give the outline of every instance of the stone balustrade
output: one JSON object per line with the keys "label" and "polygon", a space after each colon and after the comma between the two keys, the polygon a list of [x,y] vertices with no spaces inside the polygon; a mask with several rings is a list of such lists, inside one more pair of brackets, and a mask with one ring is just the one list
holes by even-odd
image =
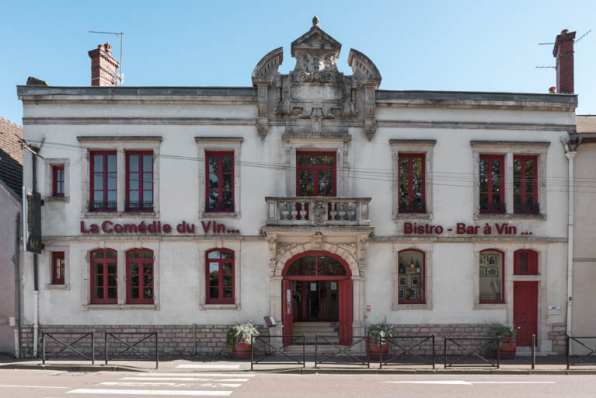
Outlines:
{"label": "stone balustrade", "polygon": [[267,209],[267,225],[297,225],[330,226],[342,225],[349,226],[370,226],[369,205],[371,198],[337,197],[266,197]]}

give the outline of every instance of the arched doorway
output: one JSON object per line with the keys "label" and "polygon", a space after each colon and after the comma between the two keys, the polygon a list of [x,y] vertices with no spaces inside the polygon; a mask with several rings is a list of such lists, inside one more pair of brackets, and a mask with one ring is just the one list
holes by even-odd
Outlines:
{"label": "arched doorway", "polygon": [[[342,258],[332,253],[324,251],[308,251],[292,257],[286,264],[283,271],[282,293],[283,329],[284,336],[292,336],[294,329],[294,321],[311,322],[329,321],[338,322],[339,328],[340,344],[351,345],[353,311],[352,310],[352,285],[350,268]],[[292,344],[292,337],[284,338],[284,345]]]}

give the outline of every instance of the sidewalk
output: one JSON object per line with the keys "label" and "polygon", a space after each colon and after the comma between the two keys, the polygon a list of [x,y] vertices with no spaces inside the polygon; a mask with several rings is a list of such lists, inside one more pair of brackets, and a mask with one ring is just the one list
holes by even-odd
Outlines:
{"label": "sidewalk", "polygon": [[[381,370],[378,361],[371,362],[370,366],[344,363],[338,364],[318,364],[316,368],[312,358],[307,358],[305,367],[301,364],[282,363],[270,364],[255,364],[253,371],[259,373],[288,373],[311,374],[333,373],[342,374],[461,374],[588,374],[592,375],[596,374],[596,365],[573,366],[568,371],[566,367],[566,356],[559,356],[537,357],[535,370],[531,370],[531,357],[518,357],[512,360],[502,360],[500,368],[483,366],[449,367],[445,369],[443,357],[437,357],[434,370],[431,365],[411,365],[395,364],[383,365]],[[237,360],[223,357],[217,358],[195,357],[165,357],[159,360],[159,366],[156,370],[156,362],[147,361],[111,361],[106,366],[104,361],[97,359],[93,366],[90,361],[83,361],[72,359],[48,360],[44,366],[39,359],[16,359],[0,356],[0,369],[27,369],[56,370],[76,372],[88,372],[109,371],[132,372],[187,373],[207,372],[228,373],[251,372],[251,365],[250,360]],[[455,360],[455,357],[447,360]]]}

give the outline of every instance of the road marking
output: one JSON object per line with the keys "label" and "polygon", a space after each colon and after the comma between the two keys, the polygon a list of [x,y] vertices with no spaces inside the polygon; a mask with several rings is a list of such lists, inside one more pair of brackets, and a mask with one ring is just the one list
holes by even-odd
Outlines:
{"label": "road marking", "polygon": [[179,384],[175,383],[157,382],[104,382],[96,384],[98,385],[112,386],[135,387],[191,387],[193,384]]}
{"label": "road marking", "polygon": [[236,369],[240,368],[240,365],[220,365],[214,364],[216,365],[200,364],[182,364],[175,367],[177,368],[188,369]]}
{"label": "road marking", "polygon": [[70,387],[47,386],[40,386],[12,385],[0,385],[0,388],[36,388],[45,389],[43,388],[52,389],[66,389]]}
{"label": "road marking", "polygon": [[[143,373],[143,376],[150,377],[163,377],[168,376],[181,377],[185,376],[200,377],[224,377],[229,378],[234,377],[249,378],[257,376],[253,373],[205,373],[183,372],[176,373]],[[139,375],[139,373],[127,373],[130,375]]]}
{"label": "road marking", "polygon": [[162,381],[199,381],[206,382],[210,381],[221,382],[245,382],[249,380],[249,379],[234,378],[230,379],[220,379],[204,378],[182,377],[126,377],[119,380],[125,380],[148,381],[155,381],[153,380]]}
{"label": "road marking", "polygon": [[112,395],[142,395],[147,396],[151,395],[160,396],[229,396],[233,391],[194,391],[186,390],[188,391],[172,390],[128,390],[106,389],[75,389],[66,393],[81,394]]}
{"label": "road marking", "polygon": [[546,381],[542,382],[536,381],[527,381],[529,382],[521,381],[485,381],[471,382],[460,380],[448,380],[444,381],[386,381],[380,383],[393,384],[420,384],[443,385],[463,385],[486,384],[557,384],[553,381]]}

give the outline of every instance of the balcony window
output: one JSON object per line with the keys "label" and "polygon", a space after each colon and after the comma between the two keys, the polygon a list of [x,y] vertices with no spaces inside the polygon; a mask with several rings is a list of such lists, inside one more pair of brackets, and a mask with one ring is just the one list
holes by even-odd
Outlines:
{"label": "balcony window", "polygon": [[480,155],[479,170],[479,199],[480,213],[495,214],[500,214],[505,213],[504,170],[504,155]]}
{"label": "balcony window", "polygon": [[126,211],[131,212],[149,212],[153,211],[154,198],[153,177],[153,153],[150,151],[126,151]]}
{"label": "balcony window", "polygon": [[538,200],[538,181],[537,176],[538,160],[537,156],[527,156],[515,155],[513,160],[514,180],[514,212],[517,214],[538,214],[540,207]]}
{"label": "balcony window", "polygon": [[425,154],[399,153],[399,174],[398,178],[399,192],[399,213],[426,213],[425,198]]}
{"label": "balcony window", "polygon": [[117,165],[116,152],[105,152],[95,151],[90,153],[91,161],[90,167],[91,171],[90,182],[90,198],[89,211],[115,212],[117,209]]}

